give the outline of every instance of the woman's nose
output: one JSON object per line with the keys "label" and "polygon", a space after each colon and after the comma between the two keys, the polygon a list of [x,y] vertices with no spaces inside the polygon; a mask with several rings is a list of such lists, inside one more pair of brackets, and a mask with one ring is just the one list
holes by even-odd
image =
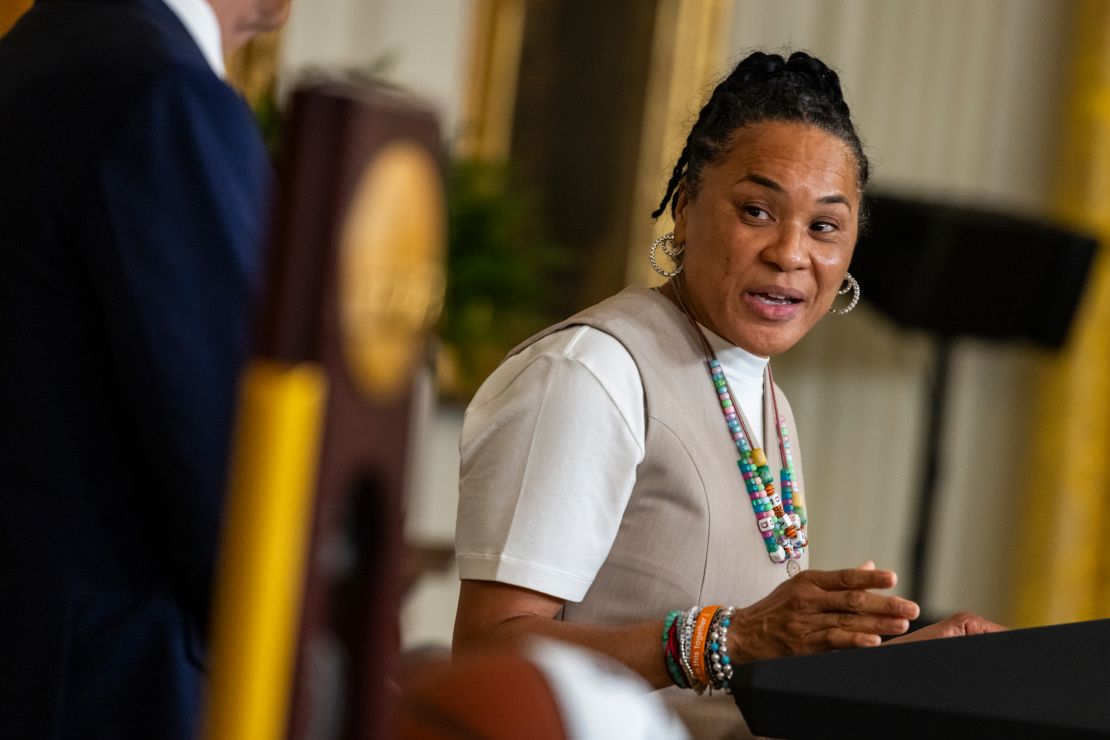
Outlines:
{"label": "woman's nose", "polygon": [[806,262],[805,246],[806,232],[805,228],[785,221],[775,232],[771,241],[763,248],[762,255],[764,261],[775,266],[784,271],[796,270],[802,268]]}

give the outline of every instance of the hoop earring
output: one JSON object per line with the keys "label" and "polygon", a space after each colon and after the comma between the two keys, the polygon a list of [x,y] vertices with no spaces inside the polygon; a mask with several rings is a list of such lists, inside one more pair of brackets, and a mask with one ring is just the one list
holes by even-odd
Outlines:
{"label": "hoop earring", "polygon": [[852,311],[856,306],[860,298],[860,287],[858,281],[852,276],[846,272],[844,280],[846,284],[837,291],[837,295],[845,295],[849,292],[853,293],[852,297],[848,305],[843,308],[836,308],[830,307],[827,313],[839,315],[844,315]]}
{"label": "hoop earring", "polygon": [[[685,249],[685,245],[675,245],[674,232],[669,232],[655,239],[650,248],[649,261],[652,269],[661,276],[668,278],[674,277],[681,273],[685,265],[681,258]],[[675,263],[675,269],[671,271],[664,270],[658,263],[656,254],[659,247]]]}

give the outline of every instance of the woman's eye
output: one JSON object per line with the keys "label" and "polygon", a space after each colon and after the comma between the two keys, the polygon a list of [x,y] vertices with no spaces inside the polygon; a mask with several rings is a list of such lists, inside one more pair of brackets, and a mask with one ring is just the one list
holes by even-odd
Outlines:
{"label": "woman's eye", "polygon": [[758,206],[750,205],[746,205],[741,208],[745,214],[754,218],[763,220],[770,217],[767,211]]}
{"label": "woman's eye", "polygon": [[824,233],[830,233],[837,230],[837,226],[831,222],[823,221],[817,221],[810,226],[813,231]]}

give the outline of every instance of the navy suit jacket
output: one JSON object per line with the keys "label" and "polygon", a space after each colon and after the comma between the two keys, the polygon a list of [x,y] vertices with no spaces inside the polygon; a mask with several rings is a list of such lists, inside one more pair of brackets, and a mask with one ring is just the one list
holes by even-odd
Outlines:
{"label": "navy suit jacket", "polygon": [[180,21],[158,0],[40,0],[0,42],[0,631],[0,738],[189,738],[195,736],[203,670],[204,634],[219,528],[237,376],[245,351],[271,172],[257,129],[245,103],[213,73]]}

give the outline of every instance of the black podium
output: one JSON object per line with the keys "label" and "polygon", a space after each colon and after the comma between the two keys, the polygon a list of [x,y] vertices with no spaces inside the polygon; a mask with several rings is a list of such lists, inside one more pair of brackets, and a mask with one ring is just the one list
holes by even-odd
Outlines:
{"label": "black podium", "polygon": [[754,735],[778,738],[1048,738],[1110,738],[1110,619],[1048,627],[762,661],[738,666],[731,684],[736,702]]}

